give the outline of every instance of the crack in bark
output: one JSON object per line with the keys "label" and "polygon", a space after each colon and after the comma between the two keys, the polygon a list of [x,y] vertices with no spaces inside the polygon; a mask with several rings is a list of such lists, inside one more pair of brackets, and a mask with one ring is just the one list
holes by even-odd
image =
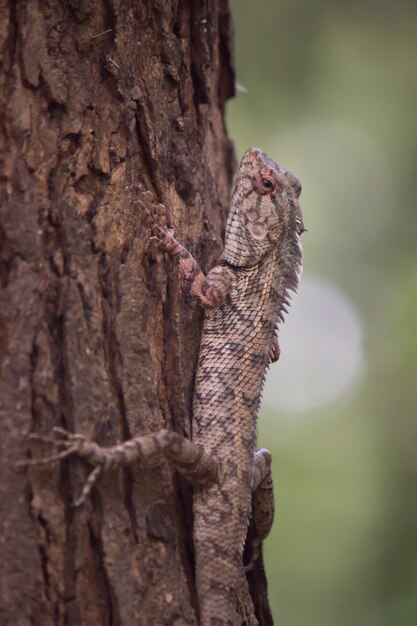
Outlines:
{"label": "crack in bark", "polygon": [[106,617],[108,617],[108,623],[99,626],[121,626],[121,620],[118,606],[117,597],[110,582],[107,572],[104,556],[105,552],[103,544],[100,535],[95,533],[90,523],[88,525],[89,537],[93,553],[97,555],[98,565],[97,569],[100,576],[100,583],[103,591],[101,595],[107,605]]}
{"label": "crack in bark", "polygon": [[[116,322],[119,308],[118,277],[114,264],[108,262],[105,253],[102,253],[99,260],[99,274],[102,293],[103,319],[103,334],[107,340],[105,352],[109,378],[119,411],[120,421],[123,439],[130,439],[132,435],[129,428],[122,378],[122,371],[123,365],[121,352],[116,329]],[[123,468],[124,490],[123,498],[130,518],[132,531],[136,542],[138,541],[137,530],[137,519],[132,497],[132,485],[131,472],[129,468]]]}
{"label": "crack in bark", "polygon": [[[146,184],[147,188],[153,185],[156,190],[156,196],[159,200],[163,198],[158,182],[158,169],[154,161],[150,141],[150,125],[147,123],[146,114],[143,102],[136,100],[136,123],[135,125],[138,138],[138,143],[141,149],[142,156],[146,174],[139,177],[140,182]],[[149,181],[153,182],[149,186]]]}

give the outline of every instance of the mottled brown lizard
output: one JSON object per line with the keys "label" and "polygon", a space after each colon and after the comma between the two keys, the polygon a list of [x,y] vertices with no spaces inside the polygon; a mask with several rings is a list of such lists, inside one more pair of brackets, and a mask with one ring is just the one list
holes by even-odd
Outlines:
{"label": "mottled brown lizard", "polygon": [[244,155],[236,176],[226,230],[224,250],[218,264],[205,276],[191,254],[178,243],[170,231],[155,222],[153,229],[163,248],[176,262],[185,285],[206,310],[195,384],[191,441],[168,429],[137,438],[110,448],[103,448],[79,435],[56,429],[61,438],[32,435],[59,447],[56,455],[20,463],[26,465],[46,463],[76,454],[94,467],[76,504],[83,502],[102,470],[163,455],[194,484],[194,541],[196,560],[196,585],[202,626],[234,626],[242,623],[242,611],[248,624],[257,624],[247,587],[244,571],[243,550],[251,514],[255,530],[251,562],[256,559],[256,546],[269,532],[274,514],[269,452],[265,449],[255,452],[257,415],[267,366],[279,357],[277,327],[289,303],[289,290],[296,291],[302,267],[300,236],[304,229],[298,198],[302,188],[296,176],[273,161],[259,149],[251,148]]}

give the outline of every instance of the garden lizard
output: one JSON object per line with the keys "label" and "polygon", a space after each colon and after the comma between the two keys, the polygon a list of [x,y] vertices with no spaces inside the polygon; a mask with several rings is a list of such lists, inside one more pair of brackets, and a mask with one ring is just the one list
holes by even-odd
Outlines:
{"label": "garden lizard", "polygon": [[[244,574],[243,551],[251,514],[255,531],[252,560],[256,558],[256,545],[269,533],[273,514],[273,501],[269,451],[265,450],[255,452],[257,416],[265,374],[269,364],[279,358],[277,327],[289,303],[289,290],[296,291],[302,267],[300,236],[304,229],[302,216],[298,200],[302,188],[296,176],[273,161],[259,149],[251,148],[244,154],[235,179],[230,210],[227,222],[224,249],[217,265],[206,276],[189,252],[179,244],[171,232],[157,222],[153,222],[153,231],[163,248],[176,262],[184,284],[206,309],[194,393],[191,441],[168,429],[127,441],[111,448],[103,448],[79,435],[56,429],[62,435],[59,439],[36,434],[32,437],[57,444],[58,452],[52,456],[22,462],[21,466],[46,463],[76,454],[94,466],[77,503],[82,502],[103,470],[138,461],[143,462],[159,454],[170,460],[181,473],[194,483],[194,542],[196,561],[196,585],[202,626],[234,626],[242,621],[237,612],[246,583]],[[249,624],[258,623],[249,608]]]}

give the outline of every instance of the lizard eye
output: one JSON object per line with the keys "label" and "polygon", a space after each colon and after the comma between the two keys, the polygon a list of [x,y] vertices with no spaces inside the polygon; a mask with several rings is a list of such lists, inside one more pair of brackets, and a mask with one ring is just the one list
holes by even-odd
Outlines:
{"label": "lizard eye", "polygon": [[277,182],[275,178],[271,175],[267,174],[263,174],[262,170],[267,168],[263,168],[255,174],[252,178],[252,182],[254,190],[261,196],[266,196],[272,194],[276,190],[277,186]]}
{"label": "lizard eye", "polygon": [[265,191],[270,192],[268,191],[273,191],[275,187],[273,180],[269,178],[264,177],[261,181],[262,187]]}

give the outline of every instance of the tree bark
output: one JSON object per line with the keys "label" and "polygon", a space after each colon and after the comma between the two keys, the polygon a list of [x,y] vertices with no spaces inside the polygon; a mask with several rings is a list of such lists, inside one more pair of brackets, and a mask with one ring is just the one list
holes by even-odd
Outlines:
{"label": "tree bark", "polygon": [[137,202],[138,190],[150,190],[167,208],[168,224],[206,269],[219,257],[235,158],[224,124],[224,103],[234,92],[231,22],[227,0],[53,0],[3,0],[0,5],[2,171],[1,175],[0,256],[1,477],[0,482],[1,546],[1,591],[0,622],[2,626],[53,625],[120,626],[197,623],[191,536],[191,488],[167,466],[117,471],[101,479],[87,503],[77,510],[72,504],[86,478],[89,469],[78,459],[18,472],[12,466],[17,460],[48,454],[46,444],[28,442],[28,432],[48,432],[57,424],[107,445],[166,427],[189,436],[192,392],[202,315],[196,304],[180,292],[178,276],[150,238],[151,233]]}

